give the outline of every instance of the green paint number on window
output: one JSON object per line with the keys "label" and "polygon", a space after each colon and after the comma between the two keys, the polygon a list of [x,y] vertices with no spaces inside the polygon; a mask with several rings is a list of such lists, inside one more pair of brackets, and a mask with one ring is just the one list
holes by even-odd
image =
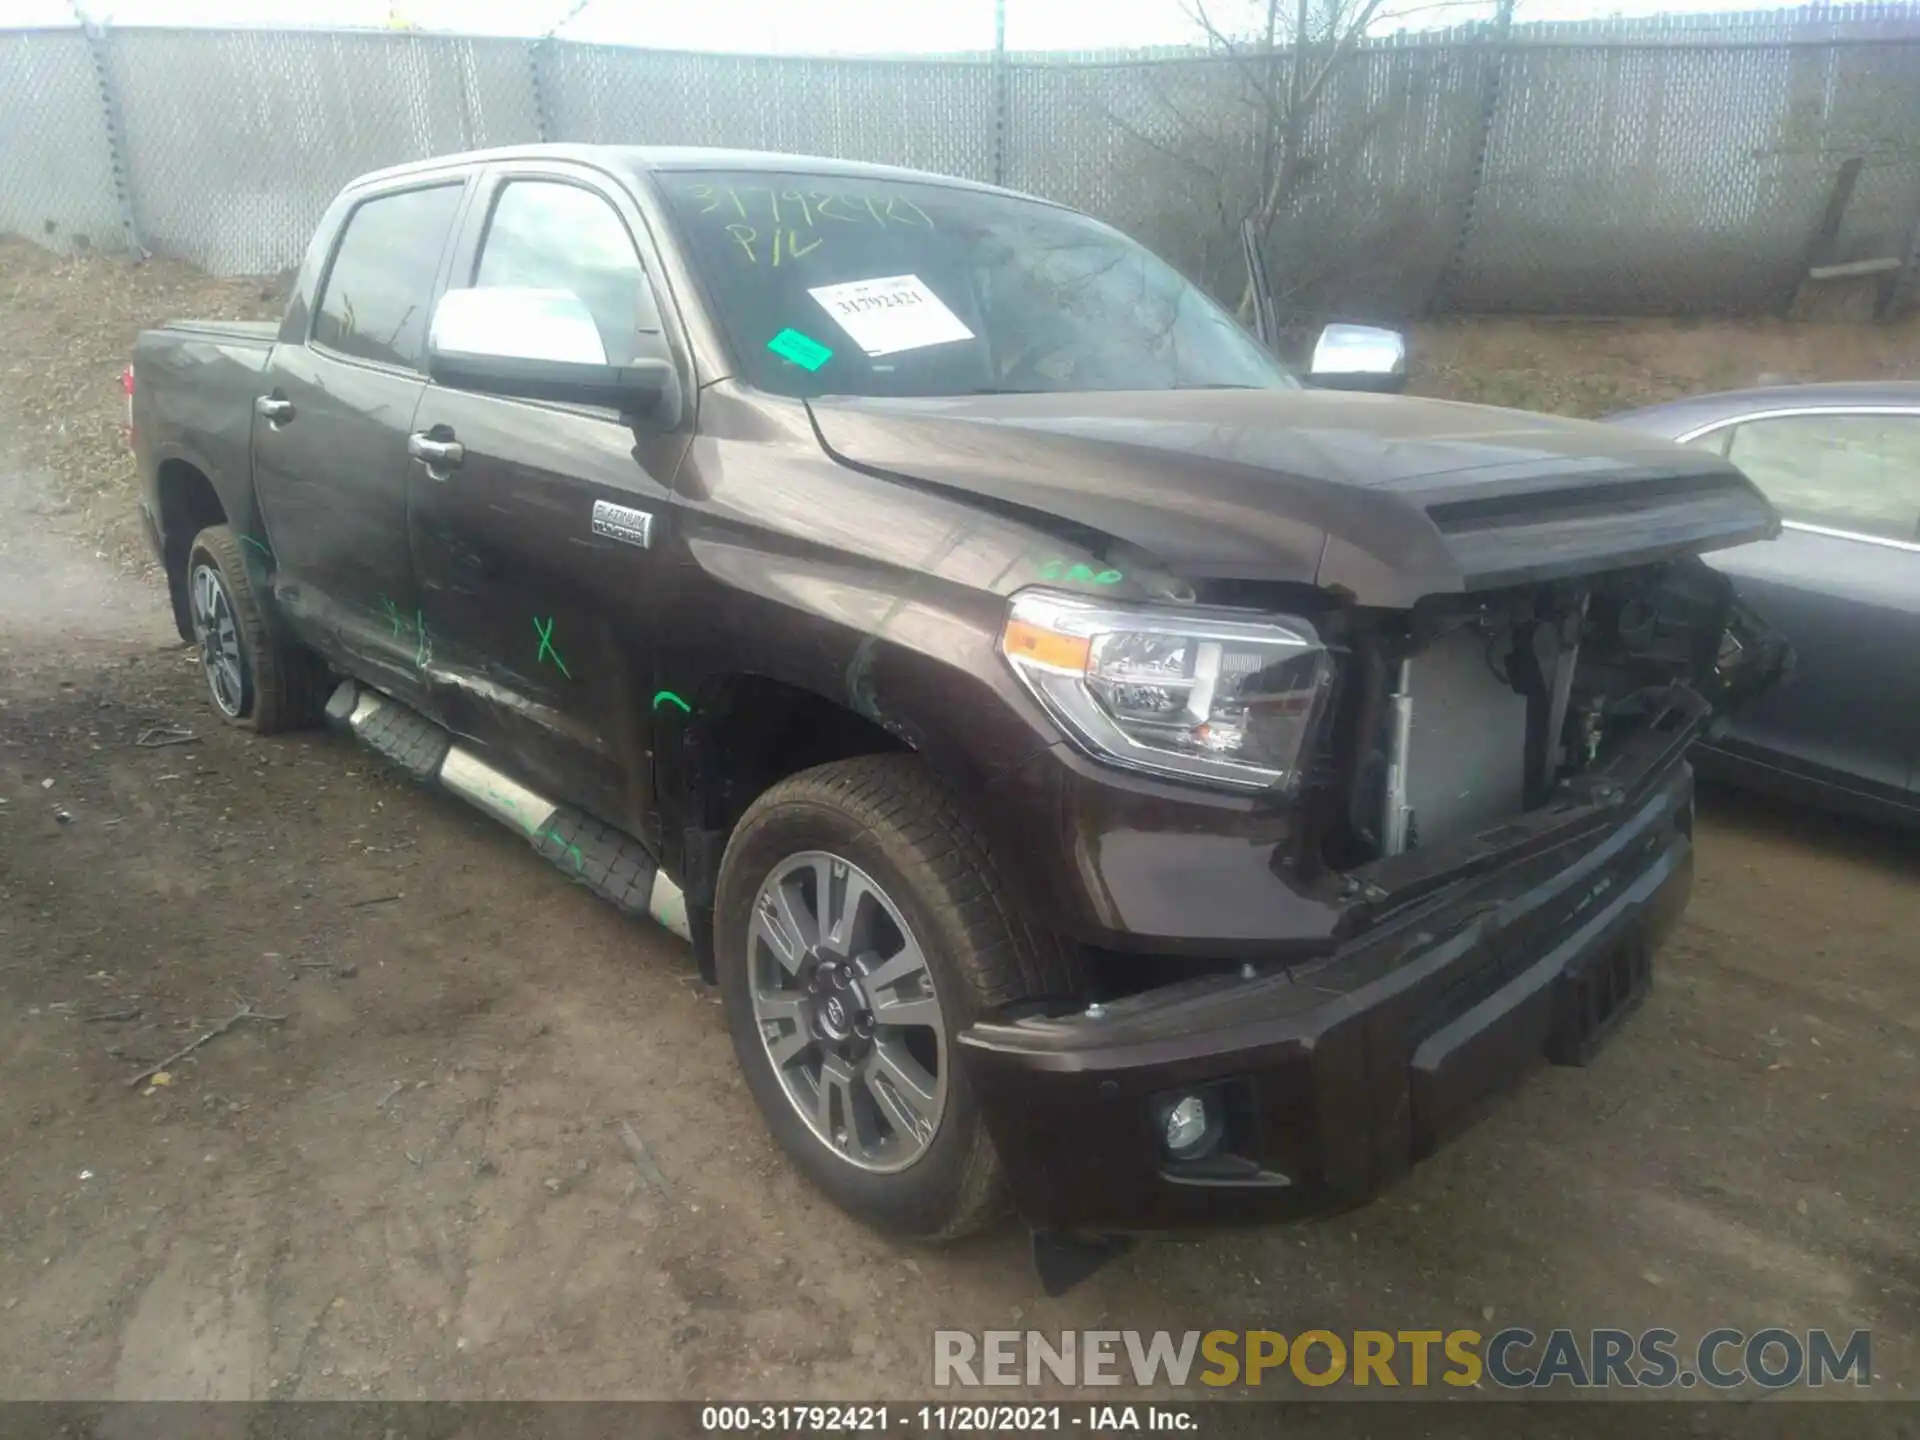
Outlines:
{"label": "green paint number on window", "polygon": [[830,348],[788,327],[768,342],[767,349],[810,372],[819,370],[832,356],[833,352]]}

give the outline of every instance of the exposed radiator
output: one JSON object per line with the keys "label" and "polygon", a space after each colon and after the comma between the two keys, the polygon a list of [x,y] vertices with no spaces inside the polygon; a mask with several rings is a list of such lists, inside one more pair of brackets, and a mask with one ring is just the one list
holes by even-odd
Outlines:
{"label": "exposed radiator", "polygon": [[1450,633],[1411,659],[1408,668],[1408,692],[1411,699],[1403,792],[1409,813],[1407,848],[1431,846],[1493,826],[1522,812],[1525,796],[1527,701],[1496,676],[1487,659],[1487,638],[1475,627]]}

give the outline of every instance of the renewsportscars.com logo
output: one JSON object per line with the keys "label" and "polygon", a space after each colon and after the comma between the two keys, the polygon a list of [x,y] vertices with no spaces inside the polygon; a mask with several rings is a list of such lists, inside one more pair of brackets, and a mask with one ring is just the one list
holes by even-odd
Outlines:
{"label": "renewsportscars.com logo", "polygon": [[1476,1386],[1484,1383],[1503,1389],[1666,1389],[1819,1386],[1837,1382],[1866,1387],[1872,1380],[1870,1331],[1852,1330],[1841,1343],[1825,1330],[1715,1328],[1687,1346],[1672,1329],[1551,1329],[1543,1335],[1513,1326],[1486,1336],[1471,1330],[1308,1330],[1291,1336],[1277,1331],[935,1331],[932,1376],[935,1387],[1063,1386],[1212,1387],[1280,1385],[1385,1387]]}

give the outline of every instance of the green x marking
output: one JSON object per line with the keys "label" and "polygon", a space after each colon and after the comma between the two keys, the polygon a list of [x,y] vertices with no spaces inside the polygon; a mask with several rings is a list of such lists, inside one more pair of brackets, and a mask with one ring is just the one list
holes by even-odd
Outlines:
{"label": "green x marking", "polygon": [[562,658],[552,644],[551,637],[554,625],[554,617],[548,617],[544,624],[538,617],[534,617],[533,624],[539,639],[539,648],[536,659],[536,664],[550,658],[563,675],[570,680],[571,676]]}

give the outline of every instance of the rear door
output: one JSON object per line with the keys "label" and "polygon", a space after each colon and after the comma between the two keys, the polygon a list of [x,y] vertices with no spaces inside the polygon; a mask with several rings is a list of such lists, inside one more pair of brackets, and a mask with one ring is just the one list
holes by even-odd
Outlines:
{"label": "rear door", "polygon": [[1795,670],[1781,685],[1736,713],[1729,744],[1812,778],[1891,798],[1911,791],[1920,757],[1920,414],[1892,409],[1816,409],[1764,413],[1720,424],[1689,439],[1717,450],[1742,468],[1782,511],[1781,538],[1708,556],[1736,580],[1741,597],[1788,636],[1797,654]]}
{"label": "rear door", "polygon": [[[624,418],[612,409],[467,392],[434,383],[427,386],[412,425],[417,436],[436,447],[458,446],[453,463],[414,462],[407,471],[408,506],[422,617],[435,654],[435,710],[457,732],[541,790],[652,841],[651,737],[655,622],[668,578],[671,482],[692,435],[692,403],[669,422]],[[590,168],[531,161],[499,164],[485,172],[458,242],[450,288],[512,286],[571,291],[592,311],[611,361],[684,356],[668,335],[651,276],[659,273],[642,214],[626,190]],[[693,395],[690,368],[680,359],[682,398]]]}
{"label": "rear door", "polygon": [[406,516],[407,435],[423,390],[427,323],[463,203],[466,176],[456,172],[354,197],[319,281],[304,336],[287,336],[275,347],[255,402],[252,443],[255,486],[274,549],[275,597],[303,636],[335,663],[407,698],[418,700],[427,649],[413,575]]}

